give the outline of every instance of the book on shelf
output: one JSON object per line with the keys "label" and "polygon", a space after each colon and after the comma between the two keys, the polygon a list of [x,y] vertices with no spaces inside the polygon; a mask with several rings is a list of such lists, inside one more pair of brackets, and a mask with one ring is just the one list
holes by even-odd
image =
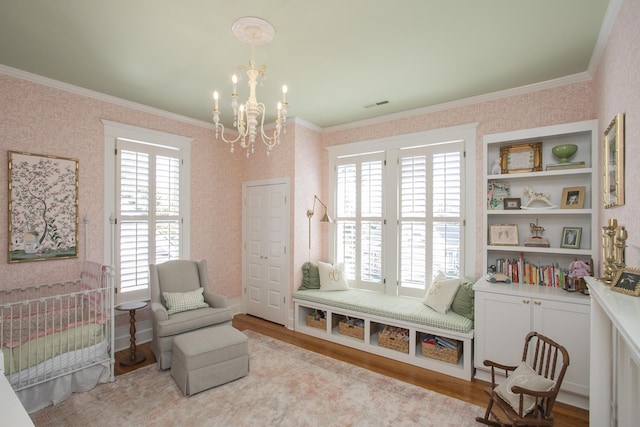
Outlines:
{"label": "book on shelf", "polygon": [[569,273],[568,268],[562,268],[557,263],[546,265],[535,264],[528,261],[521,255],[517,258],[510,259],[504,258],[500,258],[496,260],[496,271],[507,275],[514,284],[520,283],[524,284],[557,287],[564,287],[566,278]]}
{"label": "book on shelf", "polygon": [[542,247],[546,248],[550,247],[549,239],[545,238],[537,237],[530,237],[525,239],[524,246],[529,247]]}
{"label": "book on shelf", "polygon": [[585,167],[585,163],[584,161],[581,161],[577,162],[573,162],[559,163],[549,164],[545,167],[547,171],[558,170],[566,169],[583,168]]}

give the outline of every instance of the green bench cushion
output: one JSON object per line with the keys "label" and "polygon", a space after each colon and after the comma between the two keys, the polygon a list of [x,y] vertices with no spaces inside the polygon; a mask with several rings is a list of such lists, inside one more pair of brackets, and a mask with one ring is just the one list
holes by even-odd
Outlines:
{"label": "green bench cushion", "polygon": [[325,292],[314,289],[297,290],[293,294],[294,299],[322,304],[355,312],[359,312],[407,322],[414,324],[440,328],[461,333],[470,333],[473,329],[473,320],[458,314],[450,310],[444,315],[437,312],[423,304],[422,300],[406,297],[387,295],[380,293],[356,289],[351,289],[343,291]]}

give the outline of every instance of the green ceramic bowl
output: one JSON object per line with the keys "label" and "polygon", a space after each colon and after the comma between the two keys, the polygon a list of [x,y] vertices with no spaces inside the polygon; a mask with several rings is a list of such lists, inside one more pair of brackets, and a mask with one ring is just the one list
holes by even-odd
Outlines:
{"label": "green ceramic bowl", "polygon": [[577,152],[578,146],[574,144],[561,144],[563,145],[558,145],[552,148],[552,152],[555,157],[558,158],[559,162],[563,163],[567,163],[572,156]]}

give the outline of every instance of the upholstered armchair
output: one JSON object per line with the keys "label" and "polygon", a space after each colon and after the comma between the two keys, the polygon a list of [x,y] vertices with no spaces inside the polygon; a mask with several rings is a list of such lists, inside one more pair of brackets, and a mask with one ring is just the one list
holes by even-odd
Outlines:
{"label": "upholstered armchair", "polygon": [[211,293],[209,285],[206,261],[173,260],[160,264],[150,264],[150,273],[151,308],[153,313],[153,331],[152,350],[157,360],[159,370],[171,368],[173,339],[178,335],[191,331],[218,325],[231,324],[233,314],[231,309],[227,307],[227,301],[225,297]]}

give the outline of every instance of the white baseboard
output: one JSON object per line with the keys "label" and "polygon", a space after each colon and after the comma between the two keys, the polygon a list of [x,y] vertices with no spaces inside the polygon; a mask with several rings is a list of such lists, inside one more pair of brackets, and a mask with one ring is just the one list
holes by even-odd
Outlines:
{"label": "white baseboard", "polygon": [[[140,344],[150,342],[153,336],[152,321],[150,320],[143,321],[136,321],[136,344]],[[129,332],[130,326],[122,326],[115,329],[115,350],[119,351],[127,349],[130,347],[130,336]]]}

